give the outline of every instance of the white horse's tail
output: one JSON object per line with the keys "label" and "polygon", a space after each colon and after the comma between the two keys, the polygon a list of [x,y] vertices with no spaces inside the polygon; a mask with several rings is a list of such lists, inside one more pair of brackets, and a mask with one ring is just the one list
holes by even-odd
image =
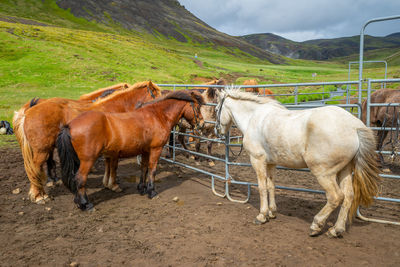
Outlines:
{"label": "white horse's tail", "polygon": [[357,132],[359,139],[359,148],[354,159],[354,174],[353,179],[354,199],[351,207],[349,211],[349,219],[351,220],[355,214],[359,205],[368,206],[373,202],[374,198],[378,193],[378,185],[381,179],[379,175],[380,171],[378,165],[377,156],[375,152],[376,144],[376,140],[372,131],[368,128],[358,128]]}

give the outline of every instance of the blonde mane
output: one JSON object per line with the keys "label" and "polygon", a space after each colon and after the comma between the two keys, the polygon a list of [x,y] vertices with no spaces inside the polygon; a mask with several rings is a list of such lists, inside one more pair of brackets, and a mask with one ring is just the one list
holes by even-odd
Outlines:
{"label": "blonde mane", "polygon": [[287,109],[277,101],[274,99],[267,97],[260,97],[252,93],[240,91],[240,87],[237,87],[233,86],[228,88],[225,91],[229,97],[230,97],[237,100],[242,100],[254,102],[260,104],[272,104],[283,109]]}
{"label": "blonde mane", "polygon": [[138,82],[128,88],[119,90],[93,103],[95,105],[100,105],[103,103],[112,99],[115,99],[135,90],[141,89],[141,88],[145,87],[149,87],[149,89],[156,92],[154,93],[155,97],[157,97],[161,95],[161,89],[155,84],[150,81],[147,81],[143,82]]}

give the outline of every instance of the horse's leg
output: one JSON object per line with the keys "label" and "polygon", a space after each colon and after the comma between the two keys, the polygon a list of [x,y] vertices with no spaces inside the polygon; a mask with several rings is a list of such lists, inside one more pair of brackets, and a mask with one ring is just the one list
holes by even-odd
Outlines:
{"label": "horse's leg", "polygon": [[[185,137],[186,136],[178,134],[180,135],[178,135],[178,140],[179,142],[185,150],[189,150],[188,149],[185,142]],[[181,127],[179,130],[179,133],[186,133],[186,129],[185,127]],[[187,158],[188,157],[191,155],[187,153],[185,153]]]}
{"label": "horse's leg", "polygon": [[349,164],[338,173],[338,180],[340,184],[340,188],[344,195],[344,199],[335,225],[328,230],[328,235],[334,237],[339,237],[345,231],[348,214],[350,208],[352,204],[354,196],[354,192],[352,184],[352,168],[351,164]]}
{"label": "horse's leg", "polygon": [[174,135],[173,133],[170,133],[169,140],[168,154],[166,156],[167,158],[171,158],[173,157],[173,153]]}
{"label": "horse's leg", "polygon": [[105,171],[103,179],[103,184],[105,188],[109,188],[108,187],[110,176],[111,167],[110,169],[111,160],[110,157],[105,157]]}
{"label": "horse's leg", "polygon": [[111,158],[111,162],[110,169],[111,169],[109,182],[107,188],[115,192],[122,192],[122,190],[116,182],[116,174],[118,166],[118,157],[116,156]]}
{"label": "horse's leg", "polygon": [[275,165],[267,164],[267,186],[269,201],[269,207],[268,216],[273,219],[276,218],[276,213],[277,209],[275,201],[275,191],[274,178],[276,174],[276,167]]}
{"label": "horse's leg", "polygon": [[75,195],[74,201],[80,209],[84,211],[86,210],[90,210],[93,208],[93,204],[89,202],[86,192],[86,187],[87,177],[91,169],[95,162],[95,160],[89,160],[83,161],[81,160],[79,169],[75,177],[77,189],[77,191]]}
{"label": "horse's leg", "polygon": [[[212,141],[207,141],[207,155],[211,156],[212,146]],[[215,164],[213,160],[212,159],[208,159],[208,164],[211,166],[215,166]],[[208,138],[210,138],[209,136]]]}
{"label": "horse's leg", "polygon": [[[30,189],[28,194],[31,201],[40,204],[44,204],[49,198],[44,189],[44,185],[46,181],[46,176],[44,171],[43,166],[46,161],[47,157],[47,153],[41,152],[33,152],[33,156],[32,160],[33,166],[29,166],[29,171],[26,172],[31,183],[30,185]],[[27,166],[24,167],[27,169]]]}
{"label": "horse's leg", "polygon": [[[378,142],[377,140],[377,145],[376,149],[379,151],[381,151],[383,148],[384,141],[386,138],[388,134],[388,131],[382,130],[380,132],[379,130],[377,136]],[[384,169],[384,171],[391,171],[386,168],[385,169],[385,165],[383,155],[380,153],[378,153],[381,164],[381,165]]]}
{"label": "horse's leg", "polygon": [[144,153],[143,155],[142,153],[141,168],[141,172],[140,181],[137,186],[137,189],[141,195],[143,195],[145,194],[147,190],[145,182],[146,182],[146,178],[148,173],[148,169],[149,155],[148,153]]}
{"label": "horse's leg", "polygon": [[256,224],[262,224],[269,221],[269,217],[266,215],[269,213],[268,208],[268,200],[266,178],[267,174],[266,173],[266,161],[265,156],[257,156],[259,157],[250,156],[251,164],[257,175],[259,192],[260,196],[260,212],[253,222]]}
{"label": "horse's leg", "polygon": [[53,154],[54,150],[51,150],[51,152],[49,152],[49,154],[46,164],[47,162],[47,174],[48,178],[47,182],[55,182],[59,180],[59,178],[57,178],[56,169],[56,163],[53,158]]}
{"label": "horse's leg", "polygon": [[148,196],[149,198],[153,198],[158,194],[155,190],[155,184],[154,186],[155,178],[155,174],[158,161],[162,151],[162,146],[161,148],[157,148],[153,149],[150,151],[149,164],[149,181],[147,185],[147,190]]}
{"label": "horse's leg", "polygon": [[[200,152],[201,142],[200,138],[195,138],[195,142],[196,142],[195,146],[195,150],[198,154]],[[197,160],[199,159],[199,156],[198,155],[194,155],[194,159]]]}
{"label": "horse's leg", "polygon": [[336,174],[331,175],[317,175],[317,179],[320,185],[322,186],[326,193],[327,201],[326,205],[321,209],[319,213],[315,216],[310,228],[310,236],[315,236],[319,235],[327,219],[332,212],[334,210],[341,204],[344,198],[344,194],[341,191],[336,181]]}

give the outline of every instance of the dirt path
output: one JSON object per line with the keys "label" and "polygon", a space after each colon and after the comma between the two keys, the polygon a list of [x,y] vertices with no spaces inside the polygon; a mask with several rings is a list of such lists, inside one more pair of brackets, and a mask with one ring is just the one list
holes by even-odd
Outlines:
{"label": "dirt path", "polygon": [[[29,184],[24,171],[22,158],[18,148],[0,148],[0,266],[68,266],[72,262],[76,262],[81,266],[277,266],[335,266],[339,264],[346,266],[400,266],[400,226],[395,226],[361,222],[357,218],[342,239],[329,239],[324,235],[314,238],[308,237],[308,230],[313,217],[325,203],[324,196],[277,190],[278,218],[264,225],[256,226],[252,222],[259,210],[258,192],[254,189],[249,204],[236,204],[212,195],[209,178],[191,171],[164,163],[160,164],[157,177],[159,181],[156,185],[159,196],[152,201],[136,192],[136,178],[139,174],[139,170],[133,159],[121,161],[118,171],[120,185],[125,190],[120,194],[103,189],[101,182],[103,170],[102,166],[90,175],[88,186],[89,199],[95,204],[96,212],[82,212],[75,207],[72,194],[62,185],[47,189],[53,200],[44,205],[32,204],[27,198]],[[279,184],[316,185],[315,181],[306,173],[278,171]],[[379,203],[363,213],[399,220],[399,205]],[[251,177],[251,169],[232,170],[236,176]],[[400,185],[389,184],[389,188],[399,197]],[[332,216],[327,222],[331,226],[337,216]],[[16,188],[22,189],[20,194],[11,193]],[[180,160],[189,161],[181,155]],[[171,200],[177,196],[178,202]]]}

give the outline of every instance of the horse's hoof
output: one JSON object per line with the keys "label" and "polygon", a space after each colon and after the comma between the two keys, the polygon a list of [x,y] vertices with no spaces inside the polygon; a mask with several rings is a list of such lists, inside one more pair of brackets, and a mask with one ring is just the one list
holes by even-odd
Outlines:
{"label": "horse's hoof", "polygon": [[268,215],[269,218],[272,219],[276,219],[276,214],[273,212],[269,212]]}
{"label": "horse's hoof", "polygon": [[83,211],[91,211],[95,208],[92,208],[95,206],[91,203],[87,203],[85,204],[78,204],[78,207]]}
{"label": "horse's hoof", "polygon": [[319,230],[314,230],[310,229],[309,237],[310,236],[311,237],[315,237],[320,235],[321,233],[321,231]]}
{"label": "horse's hoof", "polygon": [[47,182],[46,185],[48,187],[53,187],[54,185],[54,181],[51,180]]}
{"label": "horse's hoof", "polygon": [[147,187],[146,186],[142,184],[138,184],[137,187],[137,189],[140,194],[141,195],[145,195],[147,191]]}
{"label": "horse's hoof", "polygon": [[149,199],[153,199],[154,197],[158,195],[158,193],[154,190],[150,191],[149,190],[148,195]]}
{"label": "horse's hoof", "polygon": [[254,219],[253,223],[256,225],[259,225],[263,224],[267,222],[269,222],[269,218],[268,217],[261,214],[260,214]]}
{"label": "horse's hoof", "polygon": [[38,199],[34,202],[37,204],[42,205],[46,204],[46,201],[42,198]]}
{"label": "horse's hoof", "polygon": [[115,184],[117,185],[115,185],[112,187],[110,189],[115,192],[118,193],[122,192],[122,189],[118,186],[120,185]]}
{"label": "horse's hoof", "polygon": [[326,235],[330,238],[342,238],[342,234],[341,232],[337,232],[334,227],[331,227],[331,229],[330,227],[326,233]]}

